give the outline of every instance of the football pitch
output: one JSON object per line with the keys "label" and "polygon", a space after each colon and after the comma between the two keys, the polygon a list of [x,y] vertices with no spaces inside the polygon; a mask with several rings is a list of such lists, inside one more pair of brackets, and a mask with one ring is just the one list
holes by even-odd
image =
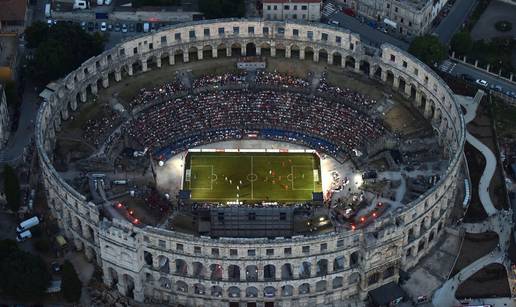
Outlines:
{"label": "football pitch", "polygon": [[308,153],[242,153],[212,152],[208,153],[196,152],[191,152],[186,156],[183,189],[191,191],[191,199],[199,201],[267,201],[274,202],[305,201],[312,200],[312,192],[322,192],[320,161],[316,154]]}

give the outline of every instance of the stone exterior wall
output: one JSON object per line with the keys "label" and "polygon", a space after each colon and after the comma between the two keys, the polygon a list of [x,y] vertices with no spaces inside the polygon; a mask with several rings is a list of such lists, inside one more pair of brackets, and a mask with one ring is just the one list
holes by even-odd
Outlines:
{"label": "stone exterior wall", "polygon": [[1,149],[6,145],[10,132],[10,124],[9,115],[5,93],[3,86],[0,83],[0,149]]}
{"label": "stone exterior wall", "polygon": [[319,21],[321,17],[322,0],[311,0],[290,2],[289,0],[281,1],[274,0],[273,1],[263,0],[263,18],[269,20],[284,20],[291,19],[296,20]]}
{"label": "stone exterior wall", "polygon": [[[325,25],[298,22],[250,20],[213,20],[177,25],[159,32],[144,35],[122,43],[96,57],[90,59],[60,81],[53,95],[40,108],[36,124],[36,142],[50,209],[67,237],[90,259],[102,267],[105,284],[118,286],[119,291],[139,301],[150,299],[193,306],[227,306],[229,302],[257,302],[260,307],[266,302],[274,302],[276,306],[315,306],[329,304],[340,306],[344,300],[365,298],[367,292],[389,282],[398,280],[400,268],[406,270],[416,265],[421,257],[426,255],[443,232],[457,192],[465,134],[464,120],[449,88],[432,70],[413,57],[393,46],[385,44],[376,49],[363,45],[358,35]],[[97,94],[99,86],[108,87],[110,83],[162,66],[164,62],[171,64],[237,54],[246,55],[249,50],[270,57],[295,58],[335,65],[358,74],[366,74],[394,88],[414,103],[435,128],[450,160],[448,171],[435,187],[407,205],[405,210],[390,213],[365,229],[305,237],[266,239],[204,238],[151,227],[137,228],[122,220],[101,221],[98,207],[68,185],[53,168],[52,159],[56,133],[65,119],[91,96]]]}

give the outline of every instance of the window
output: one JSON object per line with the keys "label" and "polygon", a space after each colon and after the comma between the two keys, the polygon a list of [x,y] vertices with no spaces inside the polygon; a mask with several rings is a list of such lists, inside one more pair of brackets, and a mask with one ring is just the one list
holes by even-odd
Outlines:
{"label": "window", "polygon": [[299,35],[299,30],[297,29],[293,29],[293,35],[294,37],[298,37]]}
{"label": "window", "polygon": [[262,31],[264,35],[268,35],[269,33],[269,28],[268,27],[264,27],[262,30]]}
{"label": "window", "polygon": [[290,248],[284,248],[284,255],[286,256],[290,256],[292,253],[292,249]]}
{"label": "window", "polygon": [[176,41],[180,41],[181,39],[181,33],[175,33],[175,35],[174,36]]}
{"label": "window", "polygon": [[158,243],[159,247],[164,248],[166,248],[166,242],[163,240],[159,240]]}
{"label": "window", "polygon": [[310,246],[303,246],[302,248],[302,252],[305,253],[309,253],[310,251]]}
{"label": "window", "polygon": [[293,19],[297,19],[297,14],[293,14],[292,17]]}
{"label": "window", "polygon": [[342,40],[340,36],[336,36],[335,42],[338,44],[342,44],[341,43]]}
{"label": "window", "polygon": [[414,68],[414,73],[417,77],[418,75],[418,69],[416,68]]}
{"label": "window", "polygon": [[217,218],[219,222],[223,222],[224,220],[224,214],[223,212],[219,212],[218,211]]}
{"label": "window", "polygon": [[133,49],[133,54],[137,54],[138,53],[138,49],[139,48],[135,47]]}
{"label": "window", "polygon": [[247,252],[248,256],[255,256],[256,254],[256,250],[254,249],[249,249]]}
{"label": "window", "polygon": [[297,10],[297,5],[294,5],[293,8],[293,10]]}
{"label": "window", "polygon": [[401,23],[404,23],[404,18],[402,18],[400,19]]}
{"label": "window", "polygon": [[322,252],[327,250],[327,243],[322,243],[320,246],[321,253]]}
{"label": "window", "polygon": [[161,44],[166,44],[167,42],[167,37],[165,36],[161,36]]}
{"label": "window", "polygon": [[239,27],[233,27],[233,34],[237,34],[235,35],[239,34]]}
{"label": "window", "polygon": [[393,56],[391,53],[390,58],[390,60],[393,62],[395,62],[396,58],[394,54]]}
{"label": "window", "polygon": [[252,221],[256,220],[256,214],[255,212],[251,212],[249,213],[248,214],[248,220]]}
{"label": "window", "polygon": [[153,43],[149,43],[149,50],[153,50]]}
{"label": "window", "polygon": [[269,256],[275,255],[274,254],[274,249],[267,249],[266,251],[266,255]]}
{"label": "window", "polygon": [[217,248],[212,248],[211,251],[212,256],[219,256],[219,249]]}
{"label": "window", "polygon": [[201,247],[197,246],[194,246],[194,254],[201,254]]}
{"label": "window", "polygon": [[254,28],[255,27],[248,27],[248,34],[254,34],[255,33]]}
{"label": "window", "polygon": [[236,249],[230,249],[230,256],[238,256],[238,250]]}
{"label": "window", "polygon": [[395,7],[395,12],[398,12],[398,7]]}
{"label": "window", "polygon": [[286,213],[284,212],[280,212],[280,220],[284,221],[285,219],[286,221]]}
{"label": "window", "polygon": [[375,273],[371,275],[370,275],[368,279],[368,284],[371,285],[377,283],[379,280],[379,273]]}
{"label": "window", "polygon": [[149,243],[150,241],[149,237],[148,236],[144,236],[143,238],[144,242],[145,242]]}
{"label": "window", "polygon": [[277,33],[280,35],[284,35],[285,31],[285,28],[281,27],[278,27],[277,29]]}
{"label": "window", "polygon": [[307,37],[309,40],[313,40],[313,31],[308,31],[307,33]]}
{"label": "window", "polygon": [[321,40],[324,41],[328,41],[328,34],[326,33],[322,33],[321,36]]}
{"label": "window", "polygon": [[354,50],[354,44],[352,43],[350,43],[350,50]]}
{"label": "window", "polygon": [[177,243],[176,246],[176,250],[179,251],[183,251],[184,249],[184,248],[183,244],[181,244]]}
{"label": "window", "polygon": [[195,38],[196,37],[195,30],[190,30],[189,33],[189,38]]}
{"label": "window", "polygon": [[267,10],[271,10],[271,5],[267,5]]}
{"label": "window", "polygon": [[221,28],[218,28],[218,30],[219,36],[223,36],[225,34],[225,30],[222,26]]}
{"label": "window", "polygon": [[204,35],[205,37],[209,37],[210,35],[210,29],[209,28],[205,28],[204,31]]}
{"label": "window", "polygon": [[303,14],[302,17],[302,19],[306,19],[306,14]]}
{"label": "window", "polygon": [[387,4],[387,9],[391,8],[390,7],[390,4]]}
{"label": "window", "polygon": [[344,240],[340,239],[342,240],[338,240],[337,243],[337,247],[343,247],[344,245]]}
{"label": "window", "polygon": [[290,8],[290,6],[288,5],[284,5],[284,10],[289,10]]}
{"label": "window", "polygon": [[301,8],[303,10],[307,10],[308,6],[307,8],[307,5],[302,5]]}
{"label": "window", "polygon": [[407,68],[408,64],[406,61],[403,61],[403,67],[406,68]]}
{"label": "window", "polygon": [[277,5],[274,5],[274,10],[277,10]]}
{"label": "window", "polygon": [[125,49],[120,49],[119,52],[120,55],[123,56],[125,55]]}

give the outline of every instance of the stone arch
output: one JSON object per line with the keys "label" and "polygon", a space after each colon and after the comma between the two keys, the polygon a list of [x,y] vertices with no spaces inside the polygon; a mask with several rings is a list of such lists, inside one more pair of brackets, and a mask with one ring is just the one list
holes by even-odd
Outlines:
{"label": "stone arch", "polygon": [[435,236],[435,230],[432,230],[429,235],[428,240],[429,242],[433,241],[433,240]]}
{"label": "stone arch", "polygon": [[395,267],[393,266],[391,266],[389,267],[383,271],[382,276],[383,279],[385,279],[389,278],[393,276],[395,272]]}
{"label": "stone arch", "polygon": [[426,242],[424,238],[423,238],[419,241],[418,246],[417,253],[419,253],[424,250],[426,243]]}
{"label": "stone arch", "polygon": [[217,46],[217,56],[220,57],[226,57],[227,55],[227,46],[223,43],[222,43]]}
{"label": "stone arch", "polygon": [[308,60],[314,61],[314,56],[315,52],[313,48],[311,46],[307,46],[306,48],[305,46],[305,59]]}
{"label": "stone arch", "polygon": [[255,287],[247,287],[245,293],[246,291],[246,297],[256,298],[258,295],[258,289]]}
{"label": "stone arch", "polygon": [[258,270],[256,265],[250,265],[246,267],[246,281],[257,281],[258,279]]}
{"label": "stone arch", "polygon": [[221,265],[217,264],[211,264],[210,267],[210,273],[211,271],[210,278],[212,280],[222,280],[223,274],[223,269]]}
{"label": "stone arch", "polygon": [[237,57],[241,56],[242,48],[242,47],[239,42],[235,42],[231,44],[231,56]]}
{"label": "stone arch", "polygon": [[108,270],[109,280],[111,280],[111,287],[115,287],[118,283],[119,278],[116,270],[110,267]]}
{"label": "stone arch", "polygon": [[185,260],[181,259],[176,259],[175,262],[175,274],[179,275],[184,276],[188,275],[188,266]]}
{"label": "stone arch", "polygon": [[376,272],[370,275],[369,276],[367,280],[368,281],[368,285],[372,285],[377,283],[380,279],[380,273],[378,272]]}
{"label": "stone arch", "polygon": [[192,276],[195,278],[201,278],[199,279],[205,278],[206,274],[206,270],[203,264],[199,262],[193,262],[192,265],[193,269],[192,270]]}
{"label": "stone arch", "polygon": [[282,43],[277,43],[275,47],[276,51],[276,56],[282,58],[284,58],[286,53],[286,46]]}
{"label": "stone arch", "polygon": [[240,267],[237,265],[229,265],[228,268],[228,279],[231,281],[240,281]]}
{"label": "stone arch", "polygon": [[294,278],[292,266],[290,263],[285,263],[287,264],[283,264],[281,268],[281,280],[291,280]]}
{"label": "stone arch", "polygon": [[362,59],[359,64],[360,71],[367,75],[371,74],[370,73],[371,67],[371,63],[370,65],[369,61]]}
{"label": "stone arch", "polygon": [[327,50],[323,48],[321,50],[320,48],[318,52],[319,56],[319,61],[324,63],[329,61],[328,60],[329,55]]}
{"label": "stone arch", "polygon": [[395,75],[394,74],[391,70],[387,70],[386,73],[386,83],[391,86],[393,86],[394,82]]}
{"label": "stone arch", "polygon": [[179,280],[177,281],[176,282],[176,291],[186,293],[188,293],[188,286],[186,282]]}
{"label": "stone arch", "polygon": [[353,267],[359,264],[360,262],[360,255],[358,251],[355,251],[350,255],[349,264],[350,267]]}
{"label": "stone arch", "polygon": [[276,278],[276,269],[275,265],[269,264],[264,266],[264,280],[267,281],[274,281]]}
{"label": "stone arch", "polygon": [[415,84],[411,83],[410,86],[410,98],[411,100],[415,100],[417,91],[417,86]]}
{"label": "stone arch", "polygon": [[294,291],[294,287],[290,285],[285,285],[281,287],[281,296],[286,297],[292,296]]}
{"label": "stone arch", "polygon": [[179,48],[175,50],[173,54],[174,58],[174,62],[177,63],[183,63],[184,61],[184,51],[181,49]]}
{"label": "stone arch", "polygon": [[344,269],[345,265],[345,257],[343,256],[339,256],[334,259],[333,267],[333,271],[339,271]]}
{"label": "stone arch", "polygon": [[339,276],[337,277],[335,277],[332,281],[332,289],[337,289],[342,287],[343,285],[343,277]]}
{"label": "stone arch", "polygon": [[328,260],[326,259],[321,259],[317,261],[316,270],[316,276],[323,276],[328,274]]}
{"label": "stone arch", "polygon": [[199,51],[197,47],[196,46],[192,46],[188,48],[188,60],[191,61],[195,60],[199,60],[198,55],[198,51]]}
{"label": "stone arch", "polygon": [[332,55],[332,63],[337,66],[342,66],[342,62],[343,58],[341,53],[337,51],[334,51]]}
{"label": "stone arch", "polygon": [[210,288],[210,292],[211,296],[218,297],[222,297],[223,295],[223,289],[219,286],[215,285]]}
{"label": "stone arch", "polygon": [[354,69],[355,67],[356,60],[353,56],[349,55],[345,57],[345,67],[350,69]]}
{"label": "stone arch", "polygon": [[230,286],[227,291],[230,298],[236,298],[240,297],[241,293],[241,289],[235,286]]}
{"label": "stone arch", "polygon": [[263,56],[270,56],[271,54],[271,47],[269,43],[265,42],[264,42],[259,45],[260,47],[260,54]]}
{"label": "stone arch", "polygon": [[293,44],[290,46],[291,54],[291,58],[294,59],[300,59],[300,47],[295,44]]}
{"label": "stone arch", "polygon": [[130,298],[134,298],[134,291],[135,285],[134,280],[130,275],[126,274],[124,274],[123,277],[125,287],[124,291],[125,291],[124,295]]}
{"label": "stone arch", "polygon": [[404,77],[403,76],[399,76],[398,81],[398,90],[403,93],[407,92],[406,91],[407,82],[406,81]]}
{"label": "stone arch", "polygon": [[348,279],[348,283],[351,284],[359,283],[361,279],[360,274],[357,272],[355,272],[351,274]]}
{"label": "stone arch", "polygon": [[316,282],[315,289],[316,292],[321,292],[326,291],[327,285],[327,281],[325,280],[320,280]]}
{"label": "stone arch", "polygon": [[275,288],[271,286],[266,286],[263,291],[264,297],[268,298],[277,296],[276,295],[276,288]]}
{"label": "stone arch", "polygon": [[250,42],[246,44],[246,56],[255,56],[257,55],[256,50],[256,44],[252,42]]}
{"label": "stone arch", "polygon": [[374,66],[373,69],[374,70],[373,77],[377,79],[381,80],[382,76],[382,73],[383,71],[381,66]]}
{"label": "stone arch", "polygon": [[205,286],[199,283],[195,283],[197,284],[194,284],[194,294],[204,295],[206,290],[205,291]]}
{"label": "stone arch", "polygon": [[311,263],[307,261],[304,262],[303,261],[299,269],[299,278],[303,279],[304,278],[310,278],[311,274]]}
{"label": "stone arch", "polygon": [[208,59],[213,58],[213,50],[216,49],[212,46],[210,45],[207,45],[203,46],[203,52],[202,50],[203,55],[203,59]]}
{"label": "stone arch", "polygon": [[310,284],[306,283],[304,283],[300,285],[298,289],[299,294],[306,294],[310,293]]}
{"label": "stone arch", "polygon": [[168,257],[161,255],[159,256],[158,257],[158,268],[160,272],[160,273],[169,274],[170,272],[170,262]]}

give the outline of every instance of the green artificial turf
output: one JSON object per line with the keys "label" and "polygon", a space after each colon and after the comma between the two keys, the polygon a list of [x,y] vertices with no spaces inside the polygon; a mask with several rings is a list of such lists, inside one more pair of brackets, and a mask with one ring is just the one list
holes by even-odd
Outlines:
{"label": "green artificial turf", "polygon": [[316,154],[306,153],[205,153],[190,152],[186,158],[183,190],[190,190],[192,200],[203,201],[236,201],[238,196],[238,200],[246,202],[255,201],[285,202],[296,201],[307,201],[312,199],[312,192],[322,192],[320,162]]}

